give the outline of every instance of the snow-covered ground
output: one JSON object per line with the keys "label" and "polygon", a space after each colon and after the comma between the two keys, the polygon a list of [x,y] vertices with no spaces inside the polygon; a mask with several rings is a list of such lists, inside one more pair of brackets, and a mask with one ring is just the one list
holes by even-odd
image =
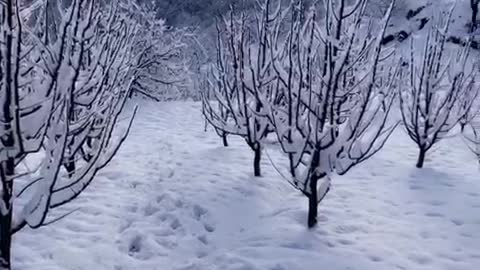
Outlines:
{"label": "snow-covered ground", "polygon": [[[66,210],[79,208],[77,212],[55,224],[35,231],[27,230],[15,235],[13,252],[14,269],[23,270],[170,270],[328,270],[347,269],[358,270],[387,269],[476,270],[480,264],[480,173],[477,161],[459,139],[448,139],[430,154],[425,170],[415,169],[416,149],[400,128],[382,152],[346,176],[334,178],[332,189],[320,207],[319,226],[310,232],[306,227],[307,199],[289,185],[270,164],[268,157],[264,155],[263,165],[264,178],[252,177],[252,153],[239,138],[230,138],[231,147],[225,149],[213,131],[203,132],[204,123],[199,112],[200,103],[143,103],[131,135],[118,155],[76,202],[68,205]],[[267,153],[282,167],[281,154],[270,148]]]}

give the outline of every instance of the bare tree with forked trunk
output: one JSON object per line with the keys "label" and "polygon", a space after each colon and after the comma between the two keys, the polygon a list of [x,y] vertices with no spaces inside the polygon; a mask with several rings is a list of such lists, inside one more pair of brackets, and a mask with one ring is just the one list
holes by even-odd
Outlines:
{"label": "bare tree with forked trunk", "polygon": [[[228,17],[223,17],[223,25],[217,24],[218,35],[217,44],[217,63],[213,66],[206,79],[208,87],[203,99],[203,113],[208,122],[213,126],[226,143],[227,134],[242,136],[254,153],[254,176],[261,176],[261,168],[260,164],[264,139],[273,131],[266,115],[265,106],[259,100],[256,95],[267,91],[273,82],[272,72],[267,39],[269,26],[271,17],[278,16],[271,13],[269,9],[270,5],[268,0],[266,5],[261,4],[262,11],[261,16],[249,17],[244,11],[237,15],[233,7]],[[213,96],[214,103],[207,97]],[[248,23],[252,20],[256,23]]]}
{"label": "bare tree with forked trunk", "polygon": [[329,0],[324,3],[326,12],[324,22],[318,19],[315,9],[311,9],[307,16],[303,16],[302,1],[298,2],[292,6],[291,11],[287,11],[290,16],[281,16],[289,29],[287,36],[281,35],[279,29],[285,28],[281,20],[270,38],[272,63],[276,74],[275,95],[269,96],[258,94],[268,105],[269,117],[282,148],[290,161],[291,184],[308,198],[308,227],[314,227],[317,223],[317,208],[330,189],[330,177],[333,173],[344,175],[352,168],[370,158],[381,149],[397,125],[397,122],[389,122],[388,117],[395,99],[395,80],[399,65],[392,64],[391,51],[385,51],[381,44],[394,5],[393,1],[377,29],[365,17],[367,1],[361,0],[352,5],[343,0]]}
{"label": "bare tree with forked trunk", "polygon": [[477,90],[474,86],[476,70],[469,63],[470,48],[468,44],[457,50],[450,50],[447,46],[447,35],[453,10],[452,8],[443,23],[431,28],[422,44],[423,50],[420,55],[416,54],[414,39],[411,40],[410,57],[401,77],[403,82],[400,94],[400,106],[403,122],[408,135],[417,144],[419,152],[416,168],[423,168],[427,153],[432,147],[447,136],[451,130],[459,124],[462,119],[468,121],[472,112],[474,103],[478,94]]}
{"label": "bare tree with forked trunk", "polygon": [[[132,39],[136,26],[125,12],[128,8],[123,2],[115,1],[104,3],[91,0],[72,0],[66,7],[58,3],[58,10],[61,15],[54,27],[55,36],[50,36],[49,23],[42,23],[40,19],[34,24],[21,14],[20,0],[8,0],[0,5],[1,52],[0,57],[0,102],[2,109],[0,116],[0,269],[11,269],[11,248],[12,236],[27,226],[35,229],[52,223],[65,216],[49,219],[50,211],[71,201],[90,185],[96,174],[110,162],[127,136],[133,120],[133,116],[122,133],[117,132],[120,116],[130,89],[131,81],[129,77]],[[33,169],[22,169],[24,164],[36,163]]]}

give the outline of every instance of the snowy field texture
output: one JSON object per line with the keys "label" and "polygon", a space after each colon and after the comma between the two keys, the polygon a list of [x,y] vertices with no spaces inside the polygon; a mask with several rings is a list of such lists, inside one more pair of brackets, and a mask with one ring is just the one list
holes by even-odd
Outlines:
{"label": "snowy field texture", "polygon": [[[230,137],[231,147],[224,148],[212,129],[205,133],[199,103],[146,103],[142,105],[130,137],[114,160],[75,202],[66,206],[65,211],[79,208],[75,213],[53,225],[34,231],[28,229],[14,236],[14,269],[23,270],[231,270],[370,270],[374,269],[437,270],[476,270],[480,264],[480,172],[475,158],[458,138],[444,140],[429,156],[425,169],[419,170],[414,167],[418,151],[400,128],[382,152],[347,175],[333,178],[332,189],[320,206],[318,227],[310,231],[306,225],[307,200],[287,183],[271,165],[266,153],[262,162],[264,177],[255,179],[252,174],[252,153],[241,139]],[[283,162],[279,152],[271,147],[267,152],[279,167]]]}

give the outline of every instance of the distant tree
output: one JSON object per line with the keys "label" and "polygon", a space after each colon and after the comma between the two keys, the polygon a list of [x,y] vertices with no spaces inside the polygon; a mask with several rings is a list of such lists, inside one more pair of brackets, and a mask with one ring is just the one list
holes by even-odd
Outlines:
{"label": "distant tree", "polygon": [[178,27],[189,26],[199,26],[204,28],[215,23],[215,16],[227,14],[231,5],[235,5],[237,10],[242,10],[240,9],[250,7],[256,2],[252,0],[236,1],[238,0],[204,0],[200,1],[194,0],[184,0],[180,1],[172,0],[160,0],[156,2],[157,8],[157,14],[161,17],[167,19],[167,23]]}
{"label": "distant tree", "polygon": [[189,32],[185,30],[177,29],[166,25],[164,19],[158,19],[155,14],[155,8],[150,5],[137,5],[128,12],[134,16],[138,26],[138,30],[133,37],[133,55],[131,71],[133,78],[131,95],[138,94],[145,96],[157,101],[186,98],[190,93],[186,90],[189,77],[189,60],[186,56],[186,39],[188,38]]}
{"label": "distant tree", "polygon": [[[208,87],[203,99],[203,113],[208,122],[212,125],[225,142],[228,134],[242,136],[254,153],[254,176],[261,176],[261,170],[260,165],[263,146],[263,141],[272,130],[269,122],[265,115],[265,108],[255,94],[259,92],[264,92],[273,81],[266,74],[271,67],[268,55],[267,44],[267,35],[264,31],[269,18],[264,17],[258,18],[259,28],[255,29],[254,24],[250,23],[246,12],[240,11],[238,16],[233,8],[228,17],[222,17],[223,25],[217,24],[218,35],[217,40],[217,62],[212,68],[207,78]],[[214,105],[209,97],[213,97]]]}
{"label": "distant tree", "polygon": [[466,45],[458,51],[451,52],[446,45],[447,39],[444,33],[447,33],[451,22],[453,8],[446,17],[446,23],[431,28],[424,40],[422,53],[418,55],[418,47],[414,43],[414,39],[411,40],[410,58],[406,70],[402,75],[402,85],[400,93],[400,105],[403,122],[408,135],[417,145],[419,149],[419,154],[416,166],[422,168],[428,151],[448,134],[462,119],[468,117],[476,95],[472,88],[475,72],[473,68],[469,67],[470,53],[470,46]]}
{"label": "distant tree", "polygon": [[467,126],[472,124],[473,121],[480,116],[480,90],[475,80],[471,80],[467,86],[467,91],[465,91],[464,96],[461,97],[460,102],[461,110],[463,114],[459,122],[460,124],[461,131],[464,132]]}
{"label": "distant tree", "polygon": [[215,67],[208,67],[209,71],[202,71],[204,78],[199,78],[201,87],[202,107],[202,112],[205,118],[205,132],[210,122],[215,123],[211,125],[214,129],[217,135],[222,139],[222,143],[224,147],[229,147],[228,138],[230,134],[227,125],[228,122],[232,116],[230,112],[230,105],[220,102],[218,102],[213,108],[210,100],[220,98],[216,96],[220,93],[213,91],[222,91],[220,96],[224,96],[229,99],[233,97],[227,92],[225,88],[211,90],[211,85],[212,81],[216,80],[215,77],[211,76],[211,69]]}

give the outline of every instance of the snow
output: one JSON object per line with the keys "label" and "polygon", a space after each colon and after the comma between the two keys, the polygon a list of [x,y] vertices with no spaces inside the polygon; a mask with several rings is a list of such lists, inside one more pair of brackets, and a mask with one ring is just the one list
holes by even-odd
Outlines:
{"label": "snow", "polygon": [[308,230],[306,224],[307,199],[287,183],[271,165],[267,155],[288,175],[286,161],[276,147],[269,145],[264,153],[262,164],[264,178],[253,178],[253,153],[241,138],[229,137],[230,147],[224,148],[212,129],[205,133],[200,103],[187,102],[155,103],[143,102],[130,136],[110,165],[101,172],[90,187],[75,201],[65,206],[63,212],[79,209],[61,221],[34,231],[27,228],[14,236],[13,253],[14,269],[27,270],[128,270],[132,269],[161,270],[333,270],[342,269],[475,270],[480,263],[480,187],[478,163],[460,138],[446,138],[429,155],[425,169],[419,170],[414,167],[418,151],[400,127],[381,152],[345,176],[332,178],[332,188],[319,207],[319,223],[316,229]]}

